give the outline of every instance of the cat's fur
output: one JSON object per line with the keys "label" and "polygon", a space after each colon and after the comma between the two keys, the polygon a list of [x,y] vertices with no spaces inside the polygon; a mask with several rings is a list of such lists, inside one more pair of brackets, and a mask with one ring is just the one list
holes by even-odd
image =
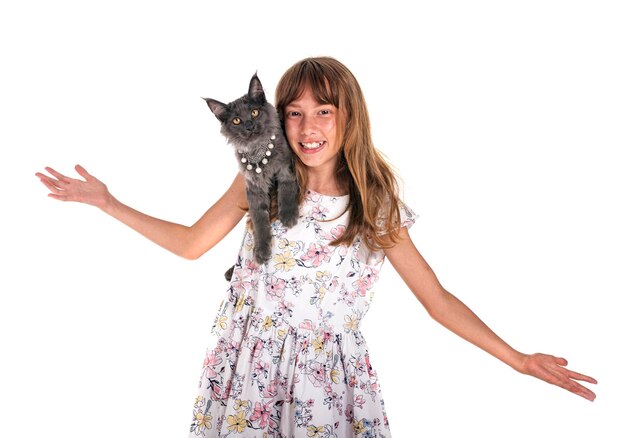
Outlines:
{"label": "cat's fur", "polygon": [[[226,104],[210,98],[204,98],[210,109],[221,123],[221,132],[234,148],[241,173],[245,176],[247,198],[254,236],[254,259],[260,265],[268,261],[271,255],[270,196],[275,186],[278,206],[278,218],[288,229],[297,223],[298,217],[298,186],[293,169],[293,154],[285,137],[278,114],[274,106],[267,101],[260,81],[255,73],[250,82],[248,93],[240,98]],[[268,159],[266,164],[260,163],[261,173],[256,173],[256,160],[259,156]],[[246,163],[242,162],[242,154],[249,158]],[[254,162],[251,171],[245,166]],[[267,147],[270,142],[275,146],[271,150]],[[270,156],[265,155],[267,150],[271,152]],[[257,116],[252,115],[258,111]]]}

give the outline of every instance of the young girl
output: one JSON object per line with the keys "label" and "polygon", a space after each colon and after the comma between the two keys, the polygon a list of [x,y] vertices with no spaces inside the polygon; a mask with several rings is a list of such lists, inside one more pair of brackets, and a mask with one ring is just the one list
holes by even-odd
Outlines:
{"label": "young girl", "polygon": [[[277,219],[273,223],[273,257],[261,267],[254,262],[252,232],[247,227],[227,294],[220,308],[212,330],[217,339],[205,358],[189,436],[312,437],[391,436],[376,373],[371,366],[366,344],[359,326],[370,305],[372,289],[386,257],[435,321],[519,371],[559,386],[591,401],[596,395],[576,381],[596,383],[593,378],[566,369],[567,360],[545,354],[523,354],[505,343],[456,297],[444,289],[411,240],[408,231],[416,215],[400,201],[393,172],[372,144],[368,113],[360,87],[351,72],[334,58],[307,58],[293,65],[282,77],[276,89],[276,106],[284,125],[286,136],[294,153],[300,193],[299,223],[287,230]],[[195,224],[189,227],[150,217],[119,202],[108,191],[105,185],[78,165],[76,170],[85,180],[70,178],[46,167],[50,175],[36,173],[54,199],[92,204],[165,248],[185,258],[194,259],[208,251],[239,223],[245,213],[246,198],[244,178],[237,174],[230,188]]]}

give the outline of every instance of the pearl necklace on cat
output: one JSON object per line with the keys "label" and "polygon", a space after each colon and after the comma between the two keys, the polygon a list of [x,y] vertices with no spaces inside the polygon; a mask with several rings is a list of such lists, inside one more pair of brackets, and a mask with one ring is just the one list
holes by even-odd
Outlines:
{"label": "pearl necklace on cat", "polygon": [[276,135],[271,135],[270,142],[266,145],[265,150],[258,151],[255,155],[251,156],[246,154],[240,150],[237,151],[241,156],[241,163],[247,164],[245,168],[249,171],[253,169],[256,165],[255,171],[259,175],[262,171],[261,165],[267,164],[269,158],[272,154],[271,150],[275,147],[272,141],[276,139]]}

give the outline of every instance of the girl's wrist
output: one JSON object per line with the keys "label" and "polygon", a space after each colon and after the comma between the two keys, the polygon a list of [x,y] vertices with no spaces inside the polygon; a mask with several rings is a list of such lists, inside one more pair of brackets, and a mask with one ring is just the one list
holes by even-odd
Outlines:
{"label": "girl's wrist", "polygon": [[514,350],[514,352],[508,362],[508,365],[518,372],[524,373],[525,365],[527,359],[529,355],[522,353],[518,351]]}
{"label": "girl's wrist", "polygon": [[108,215],[115,216],[115,211],[119,208],[120,204],[120,202],[110,194],[106,194],[108,195],[105,198],[104,203],[100,206],[99,207],[102,211],[108,214]]}

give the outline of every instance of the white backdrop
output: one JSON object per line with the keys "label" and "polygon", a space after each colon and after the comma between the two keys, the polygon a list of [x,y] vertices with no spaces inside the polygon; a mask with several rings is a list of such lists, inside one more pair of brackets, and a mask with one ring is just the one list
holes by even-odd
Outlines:
{"label": "white backdrop", "polygon": [[48,165],[68,174],[78,162],[103,181],[118,198],[145,213],[191,225],[225,191],[236,171],[235,161],[201,95],[228,101],[243,94],[256,70],[271,98],[282,71],[304,56],[331,55],[345,63],[359,79],[368,101],[376,143],[403,177],[406,202],[421,215],[410,234],[443,283],[518,350],[564,355],[573,369],[596,376],[598,399],[592,403],[516,372],[434,323],[391,268],[386,265],[363,329],[380,379],[394,437],[484,437],[625,436],[623,363],[625,326],[620,303],[626,291],[625,174],[626,114],[625,9],[620,1],[458,1],[412,2],[412,11],[400,2],[183,2],[136,1],[76,2],[3,2],[0,8],[0,134],[3,196],[0,274],[1,304],[0,437],[185,437],[211,324],[227,285],[221,275],[234,259],[241,239],[241,227],[198,261],[180,260],[92,207],[53,201],[33,174]]}

